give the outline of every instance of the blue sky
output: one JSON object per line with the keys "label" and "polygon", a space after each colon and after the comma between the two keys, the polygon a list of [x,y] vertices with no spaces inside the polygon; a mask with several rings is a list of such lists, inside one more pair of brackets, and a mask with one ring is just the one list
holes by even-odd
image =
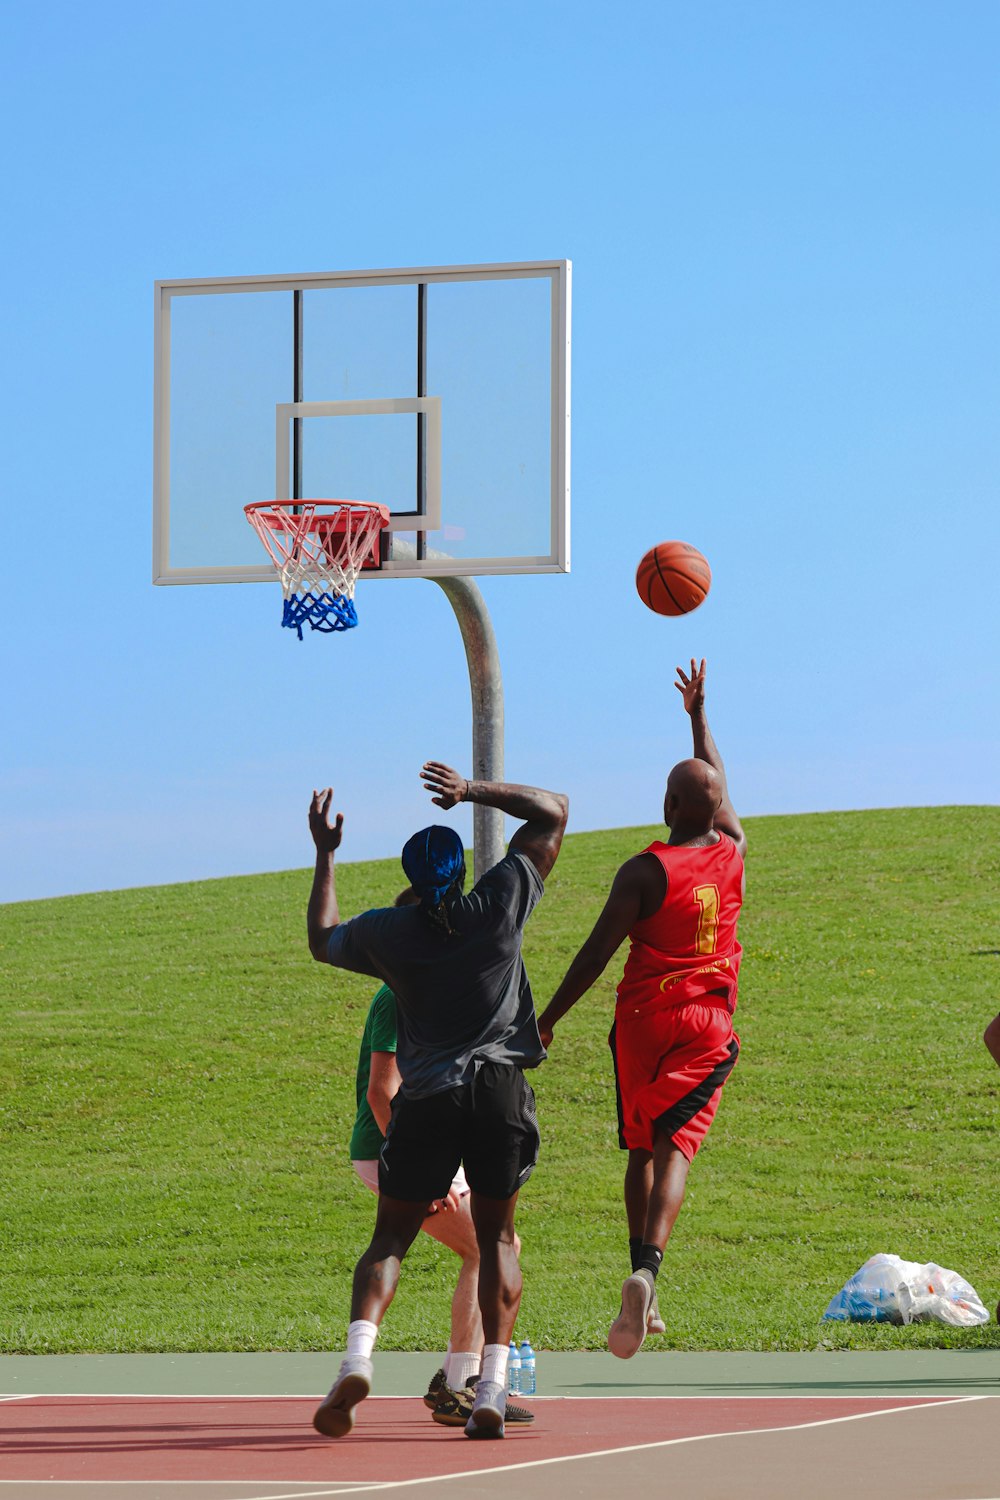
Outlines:
{"label": "blue sky", "polygon": [[[444,594],[420,579],[359,589],[362,626],[348,637],[297,639],[278,628],[279,594],[269,586],[153,589],[151,578],[152,290],[154,279],[570,257],[574,264],[573,573],[483,580],[505,671],[508,777],[568,790],[574,830],[655,822],[666,768],[688,748],[672,668],[695,654],[709,657],[710,716],[744,814],[997,800],[996,605],[1000,350],[1000,11],[993,3],[639,3],[624,9],[578,3],[301,5],[284,20],[265,4],[97,4],[8,7],[0,24],[4,161],[3,313],[5,726],[0,784],[3,901],[294,867],[311,861],[305,813],[312,786],[333,782],[347,819],[344,858],[390,855],[427,814],[416,772],[427,757],[469,765],[469,690],[461,641]],[[631,579],[642,551],[667,536],[694,541],[714,566],[711,598],[684,621],[657,619],[639,604]]]}

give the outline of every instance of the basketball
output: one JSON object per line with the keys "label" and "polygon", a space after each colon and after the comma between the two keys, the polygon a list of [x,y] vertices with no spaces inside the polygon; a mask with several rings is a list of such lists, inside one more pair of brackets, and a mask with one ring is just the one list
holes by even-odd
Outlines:
{"label": "basketball", "polygon": [[665,616],[678,616],[691,612],[703,602],[711,586],[711,569],[704,555],[690,544],[680,541],[665,541],[649,549],[639,563],[636,575],[636,588],[641,599],[652,611]]}

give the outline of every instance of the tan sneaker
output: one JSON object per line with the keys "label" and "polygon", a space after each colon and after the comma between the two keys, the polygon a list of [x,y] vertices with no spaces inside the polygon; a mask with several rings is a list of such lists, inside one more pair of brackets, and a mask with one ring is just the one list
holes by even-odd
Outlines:
{"label": "tan sneaker", "polygon": [[316,1430],[326,1437],[339,1438],[350,1432],[354,1425],[354,1407],[370,1393],[373,1365],[371,1359],[358,1355],[345,1357],[341,1364],[338,1377],[327,1396],[314,1413],[313,1424]]}
{"label": "tan sneaker", "polygon": [[[465,1426],[472,1413],[479,1377],[474,1377],[460,1390],[453,1390],[445,1385],[441,1390],[432,1416],[434,1421],[444,1426]],[[514,1404],[508,1397],[505,1404],[504,1419],[507,1424],[527,1425],[535,1420],[535,1414],[528,1408]]]}
{"label": "tan sneaker", "polygon": [[608,1346],[611,1353],[622,1359],[630,1358],[639,1350],[646,1336],[648,1315],[655,1290],[654,1278],[648,1270],[640,1269],[628,1277],[623,1284],[620,1313],[610,1327],[608,1335]]}
{"label": "tan sneaker", "polygon": [[666,1326],[659,1311],[655,1286],[647,1314],[647,1333],[651,1335],[660,1335],[666,1333]]}

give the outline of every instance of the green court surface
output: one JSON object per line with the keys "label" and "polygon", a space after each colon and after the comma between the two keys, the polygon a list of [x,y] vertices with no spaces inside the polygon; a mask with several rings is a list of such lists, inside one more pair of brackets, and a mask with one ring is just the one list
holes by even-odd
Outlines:
{"label": "green court surface", "polygon": [[[611,1397],[627,1393],[635,1397],[754,1397],[839,1395],[1000,1395],[1000,1350],[844,1351],[789,1353],[641,1353],[625,1363],[606,1353],[538,1353],[538,1397]],[[0,1356],[0,1394],[177,1395],[312,1395],[325,1392],[336,1374],[341,1354],[304,1353]],[[388,1397],[421,1394],[435,1369],[436,1353],[376,1352],[374,1394]]]}

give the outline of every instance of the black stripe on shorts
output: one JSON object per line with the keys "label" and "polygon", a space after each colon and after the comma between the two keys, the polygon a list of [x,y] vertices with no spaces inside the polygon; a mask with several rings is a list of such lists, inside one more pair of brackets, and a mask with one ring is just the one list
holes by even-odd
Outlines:
{"label": "black stripe on shorts", "polygon": [[739,1055],[739,1045],[734,1035],[729,1045],[728,1056],[717,1065],[708,1076],[654,1121],[654,1125],[671,1138],[694,1118],[707,1104],[715,1092],[726,1080],[734,1067]]}
{"label": "black stripe on shorts", "polygon": [[620,1087],[616,1044],[616,1020],[612,1025],[608,1038],[608,1042],[612,1056],[615,1082],[616,1104],[618,1123],[618,1131],[619,1149],[624,1150],[629,1150],[624,1135],[624,1120],[621,1091]]}

